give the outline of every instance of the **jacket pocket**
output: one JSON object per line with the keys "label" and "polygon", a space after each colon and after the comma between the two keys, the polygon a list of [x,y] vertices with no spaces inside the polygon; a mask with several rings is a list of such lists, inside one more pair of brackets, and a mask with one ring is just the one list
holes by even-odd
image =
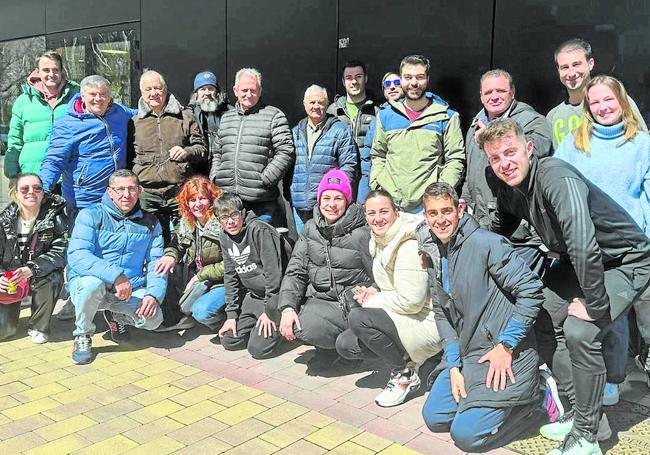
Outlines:
{"label": "jacket pocket", "polygon": [[76,180],[77,186],[81,186],[85,180],[89,165],[85,163],[82,167]]}

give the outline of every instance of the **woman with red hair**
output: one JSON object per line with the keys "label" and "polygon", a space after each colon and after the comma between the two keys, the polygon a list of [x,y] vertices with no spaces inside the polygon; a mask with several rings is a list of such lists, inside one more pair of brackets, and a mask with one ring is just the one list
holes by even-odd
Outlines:
{"label": "woman with red hair", "polygon": [[172,236],[170,244],[165,250],[164,255],[156,265],[156,273],[165,274],[173,270],[179,262],[183,262],[182,275],[182,283],[186,283],[180,302],[182,311],[186,316],[178,323],[170,327],[161,326],[160,331],[191,327],[191,317],[215,331],[225,319],[223,308],[225,304],[225,291],[223,285],[224,266],[219,240],[221,227],[213,212],[213,204],[222,194],[222,190],[203,176],[195,176],[185,182],[176,198],[178,203],[181,219]]}

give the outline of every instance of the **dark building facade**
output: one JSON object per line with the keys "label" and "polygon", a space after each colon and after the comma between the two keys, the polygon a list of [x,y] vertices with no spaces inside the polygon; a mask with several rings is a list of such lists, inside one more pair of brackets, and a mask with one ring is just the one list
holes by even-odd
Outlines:
{"label": "dark building facade", "polygon": [[187,102],[195,73],[211,68],[231,97],[235,70],[250,65],[262,71],[265,102],[281,107],[294,125],[303,115],[302,98],[305,88],[314,83],[327,87],[331,97],[342,90],[338,69],[347,59],[360,59],[368,63],[370,89],[380,97],[379,80],[385,71],[397,69],[402,56],[418,52],[430,58],[432,65],[430,88],[460,111],[464,127],[479,108],[478,79],[485,70],[500,67],[512,72],[517,88],[517,97],[545,113],[564,98],[564,89],[558,80],[552,51],[563,40],[578,36],[592,42],[596,64],[595,73],[610,73],[622,79],[647,120],[650,109],[649,53],[650,41],[647,29],[650,17],[650,3],[643,1],[621,1],[613,8],[611,2],[586,0],[412,0],[404,4],[385,0],[27,0],[0,0],[0,48],[15,61],[0,62],[0,134],[6,135],[12,102],[19,84],[33,66],[33,57],[47,47],[64,53],[71,78],[78,80],[86,74],[99,73],[111,80],[117,99],[133,106],[138,98],[137,78],[144,68],[156,69],[165,76],[171,92]]}

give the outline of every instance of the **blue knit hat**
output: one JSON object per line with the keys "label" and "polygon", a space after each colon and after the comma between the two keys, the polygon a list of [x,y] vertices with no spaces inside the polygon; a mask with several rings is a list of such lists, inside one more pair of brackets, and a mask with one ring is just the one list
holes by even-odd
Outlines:
{"label": "blue knit hat", "polygon": [[207,85],[212,85],[218,88],[218,83],[215,74],[209,71],[204,71],[197,74],[194,80],[194,91],[196,91],[200,88]]}

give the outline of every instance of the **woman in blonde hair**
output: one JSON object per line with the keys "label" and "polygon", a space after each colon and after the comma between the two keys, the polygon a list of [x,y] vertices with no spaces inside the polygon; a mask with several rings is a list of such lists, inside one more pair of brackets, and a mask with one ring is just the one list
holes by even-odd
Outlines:
{"label": "woman in blonde hair", "polygon": [[[568,162],[621,206],[634,220],[646,235],[650,237],[650,136],[639,128],[639,120],[632,109],[625,89],[622,83],[614,77],[602,75],[593,78],[586,86],[583,104],[583,120],[581,126],[563,140],[554,156]],[[614,325],[602,346],[607,368],[607,383],[605,387],[604,405],[611,405],[618,402],[618,385],[624,381],[629,333],[626,311]]]}

